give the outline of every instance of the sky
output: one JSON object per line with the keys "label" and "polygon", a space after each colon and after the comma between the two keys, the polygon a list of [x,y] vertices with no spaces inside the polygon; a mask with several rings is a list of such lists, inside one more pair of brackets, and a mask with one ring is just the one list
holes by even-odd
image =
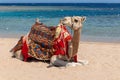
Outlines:
{"label": "sky", "polygon": [[120,3],[120,0],[0,0],[0,3]]}

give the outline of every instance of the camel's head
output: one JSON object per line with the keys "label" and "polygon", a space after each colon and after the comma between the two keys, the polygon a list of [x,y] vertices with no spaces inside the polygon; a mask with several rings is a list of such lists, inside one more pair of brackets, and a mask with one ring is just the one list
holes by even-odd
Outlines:
{"label": "camel's head", "polygon": [[61,23],[64,25],[68,26],[72,29],[75,30],[77,30],[82,27],[82,23],[85,21],[86,17],[74,16],[72,17],[66,17],[61,20]]}

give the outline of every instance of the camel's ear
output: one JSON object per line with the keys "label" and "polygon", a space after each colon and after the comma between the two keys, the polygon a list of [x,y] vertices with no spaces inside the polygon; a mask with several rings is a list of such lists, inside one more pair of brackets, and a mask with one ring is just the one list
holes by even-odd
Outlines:
{"label": "camel's ear", "polygon": [[39,17],[38,19],[37,17],[35,23],[40,23]]}
{"label": "camel's ear", "polygon": [[83,23],[86,19],[85,15],[83,18],[82,16],[82,21]]}

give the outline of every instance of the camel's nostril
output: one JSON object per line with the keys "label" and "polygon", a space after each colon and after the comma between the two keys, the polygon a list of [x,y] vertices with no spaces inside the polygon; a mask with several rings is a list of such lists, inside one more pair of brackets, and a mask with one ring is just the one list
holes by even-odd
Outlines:
{"label": "camel's nostril", "polygon": [[66,25],[64,23],[61,24]]}

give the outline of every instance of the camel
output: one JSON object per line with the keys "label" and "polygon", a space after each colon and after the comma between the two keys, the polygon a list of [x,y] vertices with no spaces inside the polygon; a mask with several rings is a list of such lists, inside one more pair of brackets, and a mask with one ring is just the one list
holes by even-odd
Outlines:
{"label": "camel", "polygon": [[[69,59],[66,59],[67,61],[62,60],[59,56],[54,55],[51,59],[51,63],[52,65],[61,66],[70,66],[83,65],[88,64],[88,61],[84,60],[77,60],[77,56],[79,45],[80,40],[80,36],[82,28],[82,23],[85,21],[86,17],[74,16],[72,17],[65,17],[61,20],[59,25],[65,25],[71,28],[74,32],[73,37],[71,41],[69,41],[69,50],[68,48],[69,52]],[[69,61],[73,56],[74,58],[74,62],[69,62]]]}
{"label": "camel", "polygon": [[[82,24],[85,20],[85,17],[73,16],[75,17],[66,17],[60,20],[60,24],[59,22],[58,27],[62,25],[65,26],[63,25],[68,26],[74,31],[74,34],[72,40],[68,41],[68,48],[69,58],[65,57],[67,56],[54,55],[51,57],[50,62],[50,67],[51,65],[54,66],[52,65],[61,66],[71,66],[82,65],[87,64],[87,61],[81,60],[77,60],[77,59],[73,62],[71,62],[73,57],[78,57],[76,56],[78,52],[79,43],[80,39],[80,33],[82,28]],[[18,52],[19,54],[21,50],[17,51],[16,51],[14,55],[12,55],[21,60],[23,60],[23,57],[21,57],[21,53],[19,56]],[[35,24],[39,24],[40,23],[39,19],[36,19],[36,20]],[[59,34],[60,33],[56,33],[58,37]],[[24,41],[25,36],[23,39]],[[22,41],[22,39],[19,40]],[[19,44],[18,42],[17,46]],[[63,61],[66,60],[68,61]],[[21,49],[21,46],[20,47]]]}

